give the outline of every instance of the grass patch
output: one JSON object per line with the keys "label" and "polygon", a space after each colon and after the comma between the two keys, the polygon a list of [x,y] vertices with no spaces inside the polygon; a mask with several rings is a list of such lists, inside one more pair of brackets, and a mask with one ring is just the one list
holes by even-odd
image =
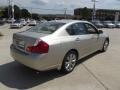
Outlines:
{"label": "grass patch", "polygon": [[0,31],[0,36],[4,36],[3,35]]}

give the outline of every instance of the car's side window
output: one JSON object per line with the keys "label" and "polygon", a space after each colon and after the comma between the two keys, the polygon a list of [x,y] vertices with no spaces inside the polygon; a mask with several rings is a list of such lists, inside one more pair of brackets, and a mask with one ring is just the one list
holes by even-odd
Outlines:
{"label": "car's side window", "polygon": [[96,29],[94,29],[96,28],[91,25],[86,23],[85,24],[88,34],[97,34],[98,33]]}
{"label": "car's side window", "polygon": [[69,34],[72,35],[82,35],[87,33],[85,25],[82,23],[76,23],[71,25],[66,29]]}

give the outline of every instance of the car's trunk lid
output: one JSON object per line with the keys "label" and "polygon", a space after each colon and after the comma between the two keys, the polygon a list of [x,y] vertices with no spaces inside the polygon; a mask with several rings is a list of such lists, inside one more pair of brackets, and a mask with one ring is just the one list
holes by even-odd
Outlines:
{"label": "car's trunk lid", "polygon": [[48,35],[49,34],[38,33],[34,32],[24,31],[25,32],[15,33],[13,36],[13,44],[16,48],[17,49],[18,49],[24,52],[27,52],[26,49],[28,46],[33,46],[35,44],[36,40],[40,39],[40,38]]}

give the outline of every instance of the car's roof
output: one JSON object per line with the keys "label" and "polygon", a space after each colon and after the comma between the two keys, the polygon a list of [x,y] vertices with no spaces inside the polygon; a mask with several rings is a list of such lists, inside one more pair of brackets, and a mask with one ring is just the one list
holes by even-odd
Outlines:
{"label": "car's roof", "polygon": [[77,22],[83,22],[88,23],[88,21],[78,20],[70,20],[65,19],[61,20],[53,20],[49,22],[56,22],[61,23],[65,23],[68,24],[66,23]]}

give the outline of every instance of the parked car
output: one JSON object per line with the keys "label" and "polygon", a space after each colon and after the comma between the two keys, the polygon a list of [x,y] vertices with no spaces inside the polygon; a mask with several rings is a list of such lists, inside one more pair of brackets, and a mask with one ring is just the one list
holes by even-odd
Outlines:
{"label": "parked car", "polygon": [[25,19],[22,19],[20,20],[23,26],[26,26],[27,25],[27,21],[26,23]]}
{"label": "parked car", "polygon": [[13,42],[11,46],[11,54],[14,59],[24,65],[37,70],[41,71],[53,69],[55,68],[64,72],[64,73],[68,73],[72,71],[76,65],[77,60],[79,60],[84,57],[89,55],[97,51],[106,51],[109,45],[109,38],[102,30],[98,30],[94,25],[86,21],[68,20],[59,20],[57,21],[51,21],[44,23],[38,25],[29,29],[26,31],[21,32],[13,34]]}
{"label": "parked car", "polygon": [[44,19],[40,21],[42,22],[40,23],[44,23],[48,21]]}
{"label": "parked car", "polygon": [[0,25],[4,25],[5,24],[5,20],[4,19],[0,19]]}
{"label": "parked car", "polygon": [[99,21],[92,21],[93,24],[98,28],[103,28],[105,26]]}
{"label": "parked car", "polygon": [[116,27],[115,24],[112,23],[112,21],[104,21],[104,26],[107,28],[115,28]]}
{"label": "parked car", "polygon": [[41,24],[41,21],[39,20],[38,19],[37,24]]}
{"label": "parked car", "polygon": [[11,23],[16,21],[17,20],[11,18],[7,20],[7,23]]}
{"label": "parked car", "polygon": [[16,20],[15,22],[11,23],[10,27],[13,28],[22,28],[23,26],[23,25],[20,20]]}
{"label": "parked car", "polygon": [[117,28],[120,28],[120,22],[117,22],[116,25]]}
{"label": "parked car", "polygon": [[30,19],[27,19],[26,22],[29,23],[30,23]]}
{"label": "parked car", "polygon": [[37,24],[36,20],[32,20],[29,22],[29,26],[36,26]]}

